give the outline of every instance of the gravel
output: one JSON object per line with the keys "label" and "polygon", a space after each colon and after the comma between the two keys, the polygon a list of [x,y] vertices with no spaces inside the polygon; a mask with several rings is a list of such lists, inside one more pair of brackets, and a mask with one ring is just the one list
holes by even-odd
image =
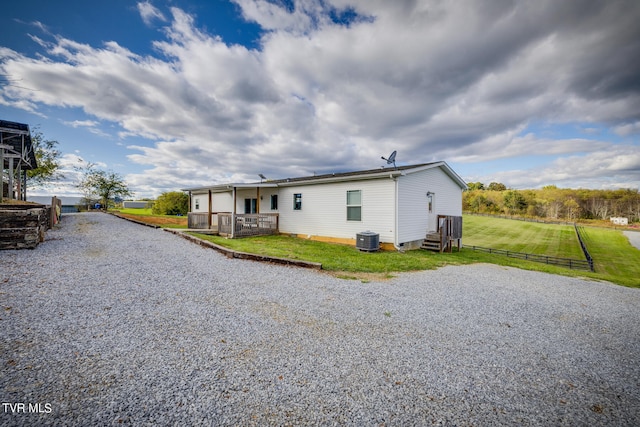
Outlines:
{"label": "gravel", "polygon": [[640,249],[640,232],[636,231],[624,231],[623,233],[626,235],[629,240],[631,244],[632,245],[637,248]]}
{"label": "gravel", "polygon": [[163,231],[151,229],[100,213],[65,215],[59,228],[47,232],[47,240],[34,250],[0,251],[0,400],[0,425],[377,425],[640,425],[640,291],[610,284],[488,265],[446,267],[439,270],[402,274],[390,280],[366,283],[335,278],[323,272],[228,258]]}

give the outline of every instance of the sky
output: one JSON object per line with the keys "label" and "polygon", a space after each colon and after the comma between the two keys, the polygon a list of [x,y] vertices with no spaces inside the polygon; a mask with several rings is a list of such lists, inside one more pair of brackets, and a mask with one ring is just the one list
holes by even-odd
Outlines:
{"label": "sky", "polygon": [[4,3],[0,22],[0,119],[26,123],[50,140],[58,140],[64,179],[51,188],[31,189],[31,194],[78,195],[76,165],[88,162],[121,175],[138,198],[154,197],[163,192],[221,183],[259,181],[258,173],[273,179],[386,167],[383,157],[396,150],[398,166],[445,160],[466,182],[500,182],[515,190],[553,185],[564,188],[640,188],[640,2],[636,0],[525,0],[431,0],[119,0],[24,0]]}

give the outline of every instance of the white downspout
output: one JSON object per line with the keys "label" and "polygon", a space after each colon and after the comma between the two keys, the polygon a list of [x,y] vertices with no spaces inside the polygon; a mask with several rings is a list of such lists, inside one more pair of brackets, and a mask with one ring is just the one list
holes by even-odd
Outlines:
{"label": "white downspout", "polygon": [[399,245],[398,237],[399,229],[398,206],[398,202],[399,198],[398,193],[399,193],[398,189],[399,185],[398,184],[399,182],[397,177],[393,177],[394,182],[395,186],[394,197],[394,222],[395,226],[394,235],[394,246],[397,251],[404,251]]}

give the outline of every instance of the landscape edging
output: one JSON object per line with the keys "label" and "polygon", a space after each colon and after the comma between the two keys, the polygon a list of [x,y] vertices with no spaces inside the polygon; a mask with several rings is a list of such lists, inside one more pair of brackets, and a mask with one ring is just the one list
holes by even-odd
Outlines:
{"label": "landscape edging", "polygon": [[119,215],[116,213],[110,212],[106,212],[114,216],[137,224],[142,225],[156,229],[161,228],[160,226],[153,224],[146,223],[142,221],[137,220],[123,216]]}
{"label": "landscape edging", "polygon": [[199,238],[179,229],[164,228],[163,230],[172,233],[192,242],[208,248],[213,249],[221,253],[230,258],[234,258],[281,264],[320,270],[322,269],[322,264],[320,263],[269,256],[236,251]]}

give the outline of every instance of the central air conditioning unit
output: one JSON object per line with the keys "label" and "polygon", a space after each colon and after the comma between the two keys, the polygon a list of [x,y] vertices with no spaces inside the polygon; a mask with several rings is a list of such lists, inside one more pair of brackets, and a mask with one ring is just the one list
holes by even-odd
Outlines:
{"label": "central air conditioning unit", "polygon": [[364,231],[366,232],[357,233],[356,238],[356,248],[362,251],[375,251],[379,250],[379,234],[369,231]]}

